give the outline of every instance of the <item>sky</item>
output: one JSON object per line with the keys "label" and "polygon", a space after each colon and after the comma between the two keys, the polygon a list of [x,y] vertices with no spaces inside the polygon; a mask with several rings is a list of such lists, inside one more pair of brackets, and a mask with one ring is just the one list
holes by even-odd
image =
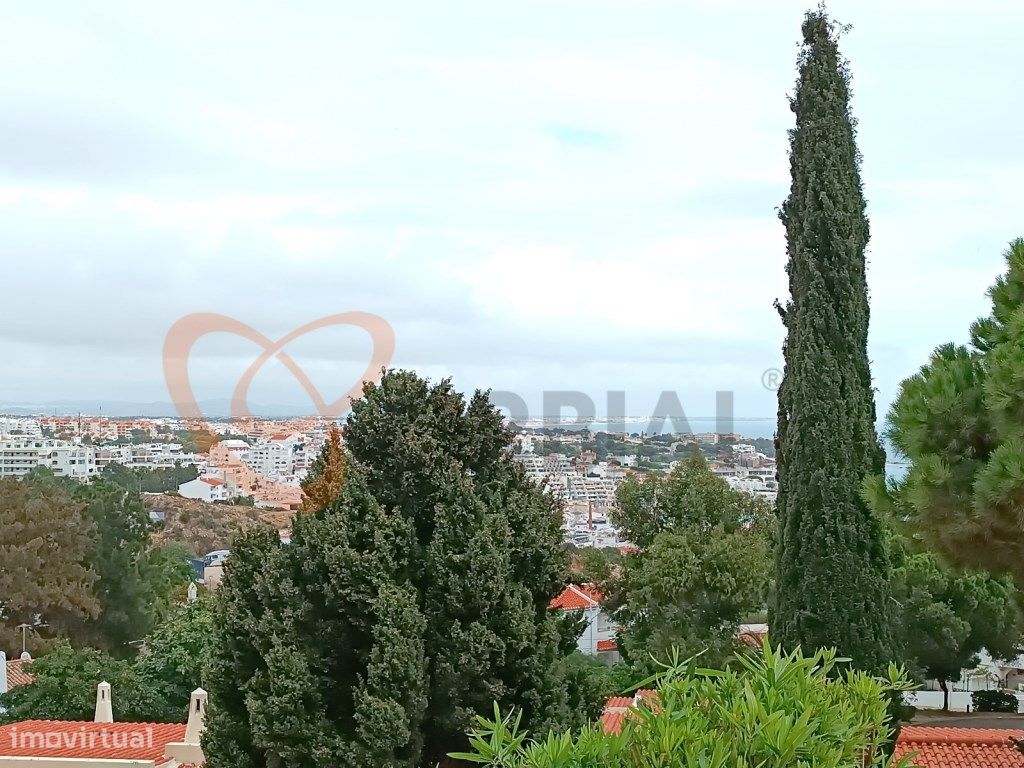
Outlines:
{"label": "sky", "polygon": [[[642,0],[556,0],[504,2],[36,2],[0,7],[0,326],[0,402],[41,402],[60,399],[169,400],[160,353],[169,327],[189,313],[214,312],[236,318],[273,340],[325,315],[361,310],[382,316],[395,330],[394,364],[458,386],[515,392],[540,416],[544,391],[584,391],[603,415],[608,391],[625,392],[627,414],[648,414],[662,391],[676,391],[688,416],[713,414],[718,391],[732,391],[736,416],[773,416],[772,370],[781,367],[783,330],[772,303],[786,298],[784,234],[776,212],[788,189],[787,133],[803,2],[697,2]],[[987,311],[986,289],[1002,268],[1004,247],[1024,231],[1024,67],[1018,51],[1024,3],[834,1],[828,9],[850,28],[840,44],[850,63],[872,236],[868,254],[872,318],[870,350],[881,412],[939,343],[967,340],[969,323]],[[359,328],[336,326],[296,339],[286,350],[329,401],[348,389],[366,365],[373,345]],[[197,398],[227,398],[260,349],[242,338],[214,333],[196,343],[188,366]],[[271,358],[252,382],[251,401],[309,407],[309,398],[281,362]]]}

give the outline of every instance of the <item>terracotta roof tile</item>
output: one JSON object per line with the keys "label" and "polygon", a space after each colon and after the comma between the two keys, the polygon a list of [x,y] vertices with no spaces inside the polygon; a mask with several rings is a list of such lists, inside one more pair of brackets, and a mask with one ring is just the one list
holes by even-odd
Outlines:
{"label": "terracotta roof tile", "polygon": [[760,649],[763,641],[767,634],[766,632],[752,631],[738,632],[737,637],[741,642],[750,647]]}
{"label": "terracotta roof tile", "polygon": [[163,762],[167,744],[184,740],[186,724],[146,723],[99,723],[76,721],[36,721],[17,722],[0,728],[0,757],[25,757],[55,759],[90,759],[150,761]]}
{"label": "terracotta roof tile", "polygon": [[615,696],[606,700],[605,708],[605,712],[612,711],[629,709],[633,706],[634,700],[632,696]]}
{"label": "terracotta roof tile", "polygon": [[901,732],[895,748],[894,759],[917,753],[912,763],[923,768],[1024,768],[1024,754],[1013,747],[1014,740],[1024,739],[1024,731],[995,729],[944,727],[905,726]]}
{"label": "terracotta roof tile", "polygon": [[625,712],[610,712],[606,711],[600,718],[600,724],[605,733],[617,733],[621,732],[625,716]]}
{"label": "terracotta roof tile", "polygon": [[602,594],[591,584],[584,584],[580,585],[570,584],[556,597],[548,604],[551,609],[575,610],[594,607],[600,604],[603,599]]}
{"label": "terracotta roof tile", "polygon": [[28,660],[23,660],[19,659],[6,662],[8,681],[8,688],[11,689],[25,685],[31,684],[35,677],[25,669],[26,665],[32,663]]}

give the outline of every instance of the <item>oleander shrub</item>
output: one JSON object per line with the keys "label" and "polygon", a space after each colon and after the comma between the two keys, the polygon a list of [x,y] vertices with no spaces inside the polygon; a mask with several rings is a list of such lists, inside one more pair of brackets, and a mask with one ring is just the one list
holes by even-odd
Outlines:
{"label": "oleander shrub", "polygon": [[885,678],[842,669],[846,661],[824,649],[809,657],[776,651],[765,641],[761,653],[738,657],[732,670],[699,669],[691,660],[671,664],[648,682],[656,685],[658,698],[631,711],[620,734],[606,734],[598,723],[573,733],[553,733],[535,738],[521,729],[518,713],[501,714],[496,705],[493,719],[479,718],[477,728],[470,734],[471,752],[450,755],[456,759],[496,768],[896,768],[913,765],[908,757],[892,763],[884,750],[891,734],[887,708],[891,695],[912,689],[903,671],[891,665]]}

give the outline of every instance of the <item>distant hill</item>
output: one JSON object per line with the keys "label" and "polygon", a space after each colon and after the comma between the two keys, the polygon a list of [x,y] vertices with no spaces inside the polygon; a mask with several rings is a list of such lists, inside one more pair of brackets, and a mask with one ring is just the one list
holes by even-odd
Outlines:
{"label": "distant hill", "polygon": [[254,507],[225,504],[209,504],[201,501],[166,495],[145,494],[142,498],[150,512],[162,512],[165,518],[164,525],[154,536],[153,542],[157,545],[172,544],[182,545],[198,556],[217,550],[230,548],[230,538],[235,531],[256,525],[268,525],[277,530],[290,528],[294,513],[287,511],[272,511]]}
{"label": "distant hill", "polygon": [[[0,415],[28,416],[33,415],[47,415],[70,416],[80,414],[93,416],[100,415],[116,418],[147,417],[175,417],[179,415],[174,405],[169,402],[139,402],[95,399],[91,400],[59,400],[31,403],[0,400]],[[310,416],[315,410],[309,405],[305,406],[278,404],[249,404],[249,409],[254,415],[269,418],[280,418]],[[198,405],[202,413],[208,418],[227,418],[231,416],[231,400],[224,398],[200,401]]]}

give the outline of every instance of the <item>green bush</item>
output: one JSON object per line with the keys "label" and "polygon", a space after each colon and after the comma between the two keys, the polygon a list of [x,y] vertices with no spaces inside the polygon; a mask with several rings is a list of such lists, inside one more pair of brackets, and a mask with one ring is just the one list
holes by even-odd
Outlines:
{"label": "green bush", "polygon": [[497,768],[665,768],[791,768],[798,765],[819,768],[901,768],[912,764],[908,757],[892,764],[884,753],[890,734],[887,709],[891,693],[911,689],[902,670],[890,667],[887,678],[875,678],[860,672],[838,670],[846,660],[837,658],[833,651],[823,650],[809,658],[773,651],[766,641],[761,654],[737,658],[738,669],[723,671],[696,668],[692,661],[673,663],[649,682],[657,683],[657,705],[637,707],[619,734],[605,734],[599,725],[589,726],[578,733],[548,734],[546,738],[533,739],[519,728],[519,714],[502,716],[496,705],[494,719],[478,718],[478,728],[470,734],[471,753],[451,754],[453,758]]}
{"label": "green bush", "polygon": [[979,712],[1004,712],[1017,713],[1019,706],[1018,700],[1015,695],[1007,691],[997,690],[982,690],[973,692],[971,696],[973,709]]}

